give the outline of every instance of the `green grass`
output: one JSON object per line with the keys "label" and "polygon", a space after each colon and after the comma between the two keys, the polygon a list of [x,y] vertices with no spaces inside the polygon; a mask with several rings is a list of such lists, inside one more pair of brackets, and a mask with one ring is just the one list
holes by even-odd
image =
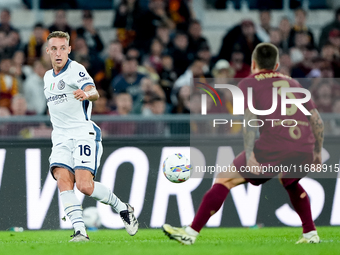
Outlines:
{"label": "green grass", "polygon": [[263,255],[270,254],[297,254],[301,255],[306,254],[310,255],[315,254],[340,254],[340,227],[319,227],[318,232],[323,243],[317,244],[305,244],[295,245],[295,242],[299,239],[301,228],[263,228],[259,229],[237,228],[204,228],[201,233],[195,244],[191,246],[184,246],[174,241],[167,238],[160,229],[140,229],[136,236],[131,237],[123,230],[101,230],[94,232],[88,232],[91,239],[89,243],[69,243],[71,230],[66,231],[62,230],[58,231],[25,231],[20,233],[5,231],[0,232],[0,255],[14,255],[18,254],[23,255],[46,255],[51,254],[74,255],[103,255],[110,254],[114,255],[119,254],[132,255],[139,254],[150,255],[167,254],[176,255],[183,254],[188,255],[207,254],[211,255],[220,254],[259,254]]}

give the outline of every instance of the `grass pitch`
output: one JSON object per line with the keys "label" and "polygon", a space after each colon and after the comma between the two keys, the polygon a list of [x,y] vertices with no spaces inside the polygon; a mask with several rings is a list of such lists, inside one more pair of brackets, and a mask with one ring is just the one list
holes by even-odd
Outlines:
{"label": "grass pitch", "polygon": [[212,255],[219,254],[259,254],[263,255],[270,254],[297,254],[301,255],[324,254],[340,254],[340,227],[318,227],[318,233],[322,241],[320,244],[306,244],[294,245],[301,235],[301,228],[263,228],[259,229],[237,228],[204,228],[201,233],[195,244],[191,246],[184,246],[166,237],[161,229],[141,229],[134,237],[130,237],[124,230],[101,230],[94,232],[88,232],[91,241],[86,243],[68,243],[72,230],[42,231],[25,231],[20,233],[5,231],[0,232],[0,255],[31,255],[46,255],[50,254],[71,255],[98,255],[115,254],[134,255],[140,254],[147,255],[154,255],[165,254],[178,255],[183,254],[187,255],[208,254]]}

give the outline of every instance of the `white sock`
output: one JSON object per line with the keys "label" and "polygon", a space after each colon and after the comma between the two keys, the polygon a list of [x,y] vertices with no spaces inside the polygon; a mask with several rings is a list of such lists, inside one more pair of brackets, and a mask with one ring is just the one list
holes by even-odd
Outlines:
{"label": "white sock", "polygon": [[74,192],[74,190],[67,190],[69,191],[64,191],[60,193],[60,197],[63,205],[65,213],[69,218],[72,224],[75,231],[75,232],[80,231],[82,235],[87,236],[82,214],[82,208],[80,202],[76,196]]}
{"label": "white sock", "polygon": [[101,202],[102,203],[110,205],[117,213],[119,213],[124,210],[127,210],[127,207],[125,203],[121,202],[121,200],[108,188],[104,185],[98,182],[94,182],[94,190],[90,197],[94,198],[96,200]]}
{"label": "white sock", "polygon": [[189,226],[188,225],[185,229],[185,230],[188,234],[196,237],[196,236],[200,233],[196,231]]}
{"label": "white sock", "polygon": [[317,235],[317,231],[315,230],[313,231],[311,231],[307,233],[303,233],[303,237],[307,239],[311,238],[313,236]]}

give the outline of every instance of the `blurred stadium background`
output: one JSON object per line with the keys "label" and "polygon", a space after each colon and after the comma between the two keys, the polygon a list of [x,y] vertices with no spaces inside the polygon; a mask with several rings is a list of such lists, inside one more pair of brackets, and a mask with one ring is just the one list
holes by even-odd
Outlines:
{"label": "blurred stadium background", "polygon": [[[179,134],[189,134],[190,128],[187,123],[188,113],[197,111],[189,101],[191,77],[202,81],[214,77],[227,79],[242,78],[249,75],[250,53],[259,42],[270,41],[279,47],[281,52],[281,72],[296,78],[305,78],[303,85],[311,91],[320,111],[328,120],[326,134],[339,134],[340,126],[337,116],[340,111],[340,86],[336,78],[340,76],[340,17],[339,0],[285,0],[281,1],[241,0],[230,1],[222,0],[207,1],[171,0],[114,0],[88,1],[2,0],[0,20],[0,110],[1,121],[0,139],[49,137],[50,129],[44,95],[42,91],[44,72],[52,67],[44,51],[46,37],[49,31],[62,30],[69,32],[71,36],[72,51],[71,58],[85,65],[94,79],[102,97],[94,103],[93,112],[94,120],[106,120],[102,126],[104,137],[137,136],[151,135],[168,137]],[[224,97],[228,112],[232,111],[231,98]],[[148,121],[162,120],[163,125],[147,125]],[[231,129],[226,132],[232,135],[240,135],[240,129]],[[110,125],[114,122],[120,125]]]}
{"label": "blurred stadium background", "polygon": [[[302,80],[303,86],[310,90],[325,122],[325,159],[327,164],[339,164],[340,120],[340,23],[340,2],[336,0],[284,0],[280,1],[246,0],[101,0],[94,1],[76,0],[0,0],[0,143],[0,202],[9,206],[0,206],[0,230],[16,225],[31,229],[64,228],[70,227],[70,223],[61,221],[64,212],[58,205],[56,184],[48,173],[48,160],[51,144],[50,139],[51,129],[43,89],[43,74],[52,67],[44,50],[47,35],[50,31],[61,30],[69,32],[71,36],[72,53],[70,58],[83,64],[94,79],[102,97],[93,104],[93,120],[99,124],[103,132],[104,153],[99,178],[137,208],[137,214],[145,226],[158,227],[167,219],[183,224],[189,224],[201,197],[211,184],[211,180],[197,178],[187,185],[174,187],[158,174],[164,157],[170,153],[183,149],[188,150],[191,135],[207,138],[210,143],[216,142],[218,148],[205,159],[213,166],[216,162],[227,164],[242,150],[241,128],[229,128],[217,134],[207,127],[195,113],[199,112],[190,99],[191,79],[196,78],[203,82],[210,78],[220,78],[229,82],[247,76],[250,71],[250,53],[259,42],[272,42],[280,48],[280,72]],[[287,203],[283,191],[277,191],[283,197],[270,204],[265,202],[279,183],[274,183],[262,188],[248,186],[248,194],[243,185],[232,197],[243,196],[250,204],[234,204],[230,197],[225,204],[234,208],[230,215],[231,222],[221,221],[222,213],[211,221],[210,226],[251,226],[259,222],[275,226],[299,226],[299,220]],[[305,184],[311,192],[313,215],[319,225],[340,225],[340,184],[336,178],[319,180],[307,179]],[[105,227],[120,228],[118,216],[99,205]],[[268,215],[258,218],[251,212],[260,210],[259,204],[268,209]],[[232,100],[225,94],[223,98],[227,112],[232,112]],[[228,156],[220,162],[217,156],[219,148]],[[84,207],[96,204],[85,199]],[[219,114],[212,107],[211,114]],[[117,218],[117,224],[111,222]]]}

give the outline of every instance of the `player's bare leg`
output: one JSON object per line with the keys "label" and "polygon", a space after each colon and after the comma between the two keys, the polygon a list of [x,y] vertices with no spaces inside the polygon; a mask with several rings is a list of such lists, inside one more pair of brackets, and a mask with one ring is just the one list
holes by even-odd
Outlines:
{"label": "player's bare leg", "polygon": [[[227,172],[217,174],[215,182],[211,189],[207,191],[202,200],[201,204],[191,225],[187,227],[183,228],[177,228],[173,227],[168,224],[163,224],[163,230],[170,239],[174,239],[183,244],[190,245],[194,243],[200,231],[208,221],[210,217],[216,213],[219,210],[226,198],[229,193],[230,189],[241,184],[245,182],[245,179],[237,172],[231,173]],[[233,163],[230,168],[234,167]]]}
{"label": "player's bare leg", "polygon": [[56,178],[58,187],[60,192],[62,192],[68,190],[73,190],[74,184],[75,181],[74,176],[71,172],[64,168],[57,167],[53,169],[53,176]]}
{"label": "player's bare leg", "polygon": [[86,231],[84,222],[82,216],[82,208],[80,202],[76,196],[73,189],[74,187],[75,177],[71,172],[64,168],[57,167],[53,169],[53,176],[56,178],[58,187],[60,192],[60,196],[62,203],[64,207],[65,214],[69,217],[74,229],[74,234],[70,237],[74,237],[69,241],[76,242],[85,241],[89,241]]}
{"label": "player's bare leg", "polygon": [[104,185],[99,182],[93,181],[93,176],[91,172],[86,170],[76,170],[75,173],[76,185],[79,191],[86,195],[91,197],[100,202],[111,206],[117,213],[119,213],[128,234],[132,236],[136,234],[138,230],[138,222],[134,214],[134,208],[127,203],[123,203],[111,190]]}
{"label": "player's bare leg", "polygon": [[319,243],[320,239],[317,233],[312,217],[310,203],[308,195],[301,185],[297,181],[290,183],[290,179],[286,179],[282,178],[281,182],[285,188],[290,198],[290,200],[295,210],[301,219],[303,231],[303,237],[296,244],[303,243]]}

